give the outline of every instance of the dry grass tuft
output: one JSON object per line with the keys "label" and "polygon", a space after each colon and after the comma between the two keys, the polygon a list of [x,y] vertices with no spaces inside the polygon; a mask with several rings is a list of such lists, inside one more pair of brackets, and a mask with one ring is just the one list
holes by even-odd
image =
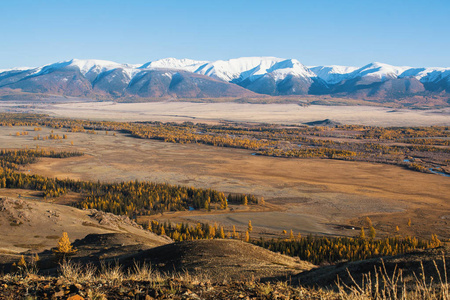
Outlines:
{"label": "dry grass tuft", "polygon": [[128,274],[127,279],[132,280],[139,281],[143,281],[160,282],[164,280],[162,275],[159,271],[152,269],[151,265],[146,263],[140,264],[136,262],[135,261],[132,269],[128,271]]}
{"label": "dry grass tuft", "polygon": [[443,267],[442,272],[435,261],[433,261],[438,277],[437,281],[432,277],[427,278],[422,262],[419,277],[414,272],[414,282],[410,282],[403,277],[403,273],[401,269],[395,268],[391,274],[389,274],[382,260],[382,266],[378,269],[375,268],[373,277],[370,273],[364,275],[361,283],[359,285],[348,271],[348,274],[352,281],[353,285],[346,285],[338,280],[337,285],[341,299],[347,300],[360,299],[389,300],[387,299],[411,300],[415,299],[434,300],[436,299],[449,300],[449,290],[450,286],[448,282],[448,276],[446,266],[444,255],[442,259]]}
{"label": "dry grass tuft", "polygon": [[117,261],[113,264],[109,263],[108,265],[104,262],[101,263],[100,274],[100,278],[114,285],[116,285],[121,284],[125,277],[125,275],[122,269],[122,268]]}
{"label": "dry grass tuft", "polygon": [[90,282],[95,280],[96,268],[92,264],[88,264],[83,266],[79,263],[72,262],[71,260],[63,260],[59,265],[59,269],[62,276],[71,282],[80,283]]}

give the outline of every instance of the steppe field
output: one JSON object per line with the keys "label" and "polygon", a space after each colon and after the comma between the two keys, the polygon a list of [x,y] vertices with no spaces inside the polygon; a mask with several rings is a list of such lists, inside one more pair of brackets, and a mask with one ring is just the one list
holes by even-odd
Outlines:
{"label": "steppe field", "polygon": [[378,106],[344,106],[305,105],[299,99],[299,104],[259,104],[228,102],[209,103],[179,102],[171,101],[140,103],[119,103],[107,101],[103,102],[82,102],[64,98],[58,99],[54,102],[48,101],[40,102],[32,101],[14,102],[5,101],[0,102],[0,112],[24,112],[49,114],[50,116],[96,120],[127,121],[147,121],[180,122],[188,121],[206,123],[215,123],[222,121],[283,124],[298,124],[320,120],[329,119],[342,124],[351,124],[379,126],[429,126],[433,125],[446,126],[450,125],[450,108],[420,110],[420,109],[389,108]]}
{"label": "steppe field", "polygon": [[[215,189],[227,193],[246,193],[265,198],[266,206],[238,206],[228,213],[199,211],[167,213],[148,217],[141,217],[140,222],[151,218],[161,220],[220,223],[229,229],[234,224],[238,230],[244,231],[250,219],[256,232],[261,235],[279,235],[283,230],[321,235],[357,235],[359,227],[368,215],[379,230],[378,235],[395,234],[396,225],[402,234],[409,234],[428,238],[433,232],[444,238],[450,238],[450,181],[448,177],[416,172],[392,165],[324,159],[291,159],[251,155],[253,151],[196,144],[177,144],[145,139],[138,139],[119,133],[114,134],[100,131],[94,134],[68,132],[63,129],[53,129],[55,134],[67,134],[67,140],[33,140],[34,135],[49,136],[51,129],[47,127],[36,133],[31,127],[0,127],[1,148],[40,148],[60,150],[75,150],[84,152],[85,156],[62,159],[41,158],[39,162],[25,167],[23,172],[45,176],[97,181],[118,181],[141,180]],[[30,109],[29,112],[44,112],[64,117],[130,120],[154,120],[149,114],[159,114],[159,119],[164,120],[160,104],[146,104],[142,110],[143,116],[136,111],[139,104],[133,105],[100,103],[85,105],[73,104],[51,105],[48,110]],[[407,123],[417,119],[420,125],[443,124],[448,120],[447,112],[408,111],[404,112],[379,112],[377,107],[369,113],[369,108],[355,107],[351,109],[362,111],[355,118],[366,118],[366,123],[373,125],[385,122],[390,114],[405,115],[404,119],[390,118],[392,125],[402,122]],[[297,115],[298,120],[307,121],[328,118],[344,123],[355,115],[338,114],[332,110],[343,111],[343,107],[318,107],[313,110],[327,110],[330,114]],[[218,121],[225,117],[225,112],[214,105],[215,109],[202,116],[199,109],[198,121]],[[258,106],[253,106],[254,114],[247,117],[247,121],[260,122],[270,111],[258,112]],[[265,122],[282,122],[281,113],[274,112]],[[56,201],[67,204],[76,196],[69,193]],[[29,135],[15,136],[18,130],[28,131]],[[0,193],[11,195],[14,191],[2,189]],[[293,122],[293,116],[288,114],[287,122]],[[106,106],[104,113],[108,116],[97,113]],[[407,227],[408,218],[413,224]],[[111,112],[116,107],[124,109]],[[245,106],[241,111],[244,118]],[[181,103],[179,110],[186,104]],[[192,110],[188,115],[193,116]]]}

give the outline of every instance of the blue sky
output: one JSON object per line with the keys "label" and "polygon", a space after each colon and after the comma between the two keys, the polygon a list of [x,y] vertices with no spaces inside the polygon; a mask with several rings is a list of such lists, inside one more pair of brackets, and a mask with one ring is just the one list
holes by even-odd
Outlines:
{"label": "blue sky", "polygon": [[198,1],[102,0],[39,0],[1,0],[0,5],[0,69],[21,66],[35,66],[75,58],[85,59],[90,58],[109,60],[124,63],[141,63],[167,57],[186,58],[210,60],[227,59],[245,56],[273,56],[297,59],[305,65],[320,65],[335,64],[361,66],[374,61],[397,65],[450,67],[450,0],[409,1],[391,0],[364,0],[354,1],[338,0],[294,1],[284,0],[272,1],[258,0]]}

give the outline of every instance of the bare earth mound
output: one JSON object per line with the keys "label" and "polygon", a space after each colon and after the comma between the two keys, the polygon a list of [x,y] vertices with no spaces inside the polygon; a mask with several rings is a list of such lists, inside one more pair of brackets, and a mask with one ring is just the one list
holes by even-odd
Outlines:
{"label": "bare earth mound", "polygon": [[421,250],[401,255],[363,260],[364,261],[347,262],[334,265],[321,267],[313,270],[298,274],[291,282],[305,286],[312,286],[329,288],[336,287],[336,283],[338,278],[340,283],[351,286],[356,282],[359,286],[363,281],[367,282],[367,277],[363,280],[364,274],[369,274],[373,283],[376,283],[375,273],[375,269],[378,274],[380,285],[382,282],[382,275],[391,278],[395,273],[397,277],[401,271],[404,282],[411,288],[415,288],[416,277],[422,282],[422,272],[427,279],[427,285],[432,277],[434,284],[440,284],[440,276],[445,283],[445,272],[450,275],[450,252],[448,247],[440,247],[435,249]]}
{"label": "bare earth mound", "polygon": [[[165,274],[182,274],[186,272],[190,275],[204,277],[215,282],[222,282],[226,280],[284,280],[301,272],[310,270],[316,267],[312,264],[298,259],[272,252],[263,248],[237,240],[199,240],[173,243],[161,246],[155,248],[148,244],[148,239],[125,233],[110,233],[108,234],[91,234],[73,243],[76,253],[68,256],[73,262],[83,265],[89,264],[101,269],[102,265],[111,266],[119,265],[123,271],[133,269],[136,265],[140,266],[149,265],[153,270],[157,270]],[[41,274],[48,274],[56,276],[58,272],[58,267],[63,259],[48,249],[38,254],[40,258],[38,265]],[[9,256],[9,260],[4,258],[0,264],[0,269],[7,272],[11,270],[13,261]]]}
{"label": "bare earth mound", "polygon": [[[148,263],[162,271],[169,272],[182,272],[186,271],[192,275],[205,275],[211,279],[220,281],[228,279],[232,280],[259,279],[263,280],[266,279],[281,278],[314,268],[313,264],[294,258],[276,253],[251,244],[235,240],[217,240],[201,240],[181,242],[166,245],[151,249],[131,256],[126,259],[129,261],[136,261]],[[125,259],[122,263],[126,263]]]}

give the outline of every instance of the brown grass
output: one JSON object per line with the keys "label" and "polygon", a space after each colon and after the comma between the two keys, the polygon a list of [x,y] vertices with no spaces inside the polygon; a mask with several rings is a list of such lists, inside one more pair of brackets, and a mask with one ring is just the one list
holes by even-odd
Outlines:
{"label": "brown grass", "polygon": [[[68,140],[48,141],[34,141],[32,127],[28,136],[8,136],[18,128],[0,128],[0,136],[10,148],[39,147],[49,147],[60,150],[78,150],[87,154],[82,157],[63,159],[42,159],[39,163],[23,168],[25,173],[64,178],[69,177],[74,179],[110,181],[144,180],[216,189],[224,192],[251,193],[265,198],[272,211],[254,213],[251,211],[228,215],[206,215],[193,212],[175,216],[180,220],[220,222],[231,225],[247,224],[250,218],[255,228],[255,233],[262,232],[280,233],[280,229],[294,230],[294,232],[345,235],[355,235],[351,229],[343,229],[337,225],[357,225],[369,214],[379,234],[392,233],[396,226],[400,226],[400,233],[428,237],[433,233],[445,238],[450,238],[447,226],[447,213],[450,209],[449,193],[450,183],[446,177],[409,171],[396,166],[358,162],[314,159],[287,159],[270,157],[252,156],[250,151],[201,145],[183,145],[131,138],[120,134],[113,136],[100,132],[96,135],[80,133],[70,133],[60,130],[54,130],[55,134],[69,134]],[[54,200],[64,203],[76,201],[76,195],[68,195]],[[40,135],[48,134],[50,130],[44,127]],[[410,217],[413,223],[410,228],[405,225]],[[160,219],[170,219],[169,215],[165,215]],[[75,146],[69,145],[72,139]]]}
{"label": "brown grass", "polygon": [[[436,299],[445,300],[450,299],[449,286],[446,272],[442,273],[436,268],[439,273],[439,278],[432,283],[426,274],[416,276],[413,286],[407,286],[404,282],[401,271],[397,270],[391,275],[385,269],[375,270],[375,281],[370,275],[361,283],[354,282],[349,285],[344,285],[337,280],[336,286],[339,291],[334,291],[317,288],[293,287],[287,282],[268,282],[262,283],[251,279],[240,281],[225,281],[221,283],[213,283],[204,277],[194,277],[188,274],[166,275],[149,271],[149,265],[137,266],[133,272],[126,274],[121,271],[119,266],[111,266],[97,270],[65,261],[61,265],[62,280],[49,277],[37,276],[33,274],[9,274],[0,278],[0,298],[9,299],[28,296],[28,299],[36,299],[41,295],[53,296],[61,294],[68,296],[82,295],[94,299],[104,299],[118,296],[124,299],[147,298],[151,296],[157,299],[162,299],[183,297],[183,299],[198,299],[200,294],[202,299],[240,299],[248,297],[258,299],[315,299],[376,300],[399,299],[405,300],[420,299],[432,300]],[[68,289],[71,284],[74,288]]]}
{"label": "brown grass", "polygon": [[342,299],[378,299],[382,300],[389,299],[422,299],[426,300],[439,299],[450,299],[450,287],[447,276],[445,257],[443,257],[442,262],[444,266],[442,274],[435,261],[433,261],[438,276],[437,280],[433,277],[427,278],[423,265],[421,263],[421,270],[417,270],[418,274],[414,274],[415,280],[413,284],[405,282],[402,271],[403,270],[395,268],[390,275],[384,264],[378,269],[374,269],[374,278],[370,273],[365,275],[361,283],[357,283],[349,271],[349,276],[352,280],[353,285],[348,285],[340,283],[338,278],[337,285]]}

